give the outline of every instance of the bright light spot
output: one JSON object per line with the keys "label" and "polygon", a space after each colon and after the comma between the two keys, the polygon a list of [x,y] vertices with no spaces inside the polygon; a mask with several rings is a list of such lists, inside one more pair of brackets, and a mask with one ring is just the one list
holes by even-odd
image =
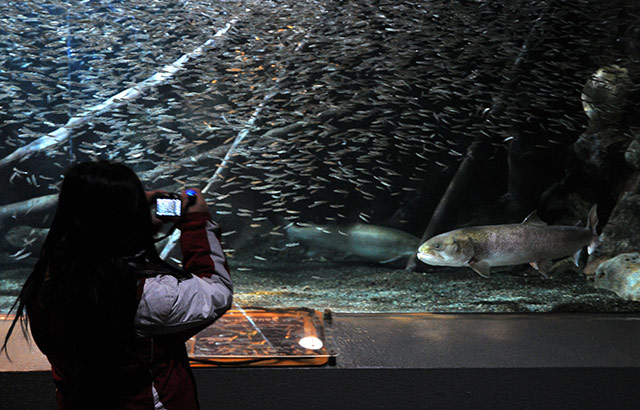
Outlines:
{"label": "bright light spot", "polygon": [[297,342],[303,347],[303,348],[313,350],[318,350],[322,348],[323,347],[323,343],[319,338],[312,336],[307,336],[309,337],[304,337]]}

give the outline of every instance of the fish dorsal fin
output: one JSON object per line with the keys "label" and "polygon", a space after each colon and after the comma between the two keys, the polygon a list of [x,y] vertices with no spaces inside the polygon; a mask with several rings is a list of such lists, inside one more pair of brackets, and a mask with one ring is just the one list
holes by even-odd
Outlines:
{"label": "fish dorsal fin", "polygon": [[547,224],[539,218],[537,214],[537,210],[534,210],[523,220],[522,224],[535,225],[542,226],[546,226]]}

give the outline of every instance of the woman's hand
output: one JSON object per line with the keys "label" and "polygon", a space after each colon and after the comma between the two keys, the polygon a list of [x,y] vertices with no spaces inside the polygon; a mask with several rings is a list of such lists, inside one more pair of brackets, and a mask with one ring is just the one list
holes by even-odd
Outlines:
{"label": "woman's hand", "polygon": [[[181,192],[181,196],[183,205],[183,210],[186,209],[186,213],[193,213],[204,212],[208,213],[209,211],[208,207],[200,189],[196,188],[190,188]],[[190,201],[194,201],[194,202],[190,204]]]}
{"label": "woman's hand", "polygon": [[151,191],[145,191],[145,195],[150,208],[151,217],[153,232],[155,235],[160,229],[163,224],[168,221],[161,219],[156,216],[155,212],[151,212],[151,207],[157,198],[158,197],[164,194],[167,194],[167,191],[161,190],[155,190]]}

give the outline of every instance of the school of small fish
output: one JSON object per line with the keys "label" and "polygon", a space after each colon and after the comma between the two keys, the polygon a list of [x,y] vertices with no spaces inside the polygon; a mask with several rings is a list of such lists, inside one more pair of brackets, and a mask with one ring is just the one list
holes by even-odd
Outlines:
{"label": "school of small fish", "polygon": [[[63,170],[75,162],[96,159],[119,160],[133,167],[148,188],[214,185],[208,194],[213,214],[229,229],[224,241],[248,234],[240,219],[251,229],[273,228],[267,237],[284,238],[283,225],[292,223],[337,224],[360,223],[383,224],[414,198],[433,202],[439,199],[430,189],[456,170],[470,143],[480,134],[492,139],[496,157],[504,157],[514,124],[534,139],[538,150],[552,150],[570,145],[584,130],[587,122],[579,101],[584,81],[596,68],[626,58],[629,47],[639,47],[633,22],[640,21],[640,8],[636,2],[618,2],[615,7],[595,0],[498,2],[494,1],[409,0],[337,1],[328,0],[236,1],[191,0],[53,1],[5,1],[0,10],[0,160],[63,127],[65,137],[44,148],[33,147],[24,155],[1,166],[0,226],[5,230],[24,225],[43,230],[50,221],[51,207],[41,205],[34,211],[32,198],[48,199],[57,192]],[[19,261],[36,252],[28,235],[22,244],[4,245],[0,263]],[[395,220],[395,227],[419,236],[423,227],[415,226],[410,217]],[[127,89],[140,91],[128,100],[125,94],[105,110],[92,110]],[[162,70],[174,69],[164,80],[141,89],[143,83]],[[79,125],[64,127],[73,118],[83,118]],[[202,45],[204,52],[181,60]],[[505,109],[491,111],[499,102]],[[504,86],[517,80],[515,89]]]}

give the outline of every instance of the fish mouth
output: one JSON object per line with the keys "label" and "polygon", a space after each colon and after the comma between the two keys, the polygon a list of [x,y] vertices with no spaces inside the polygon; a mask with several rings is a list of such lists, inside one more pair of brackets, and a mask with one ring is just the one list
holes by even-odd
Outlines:
{"label": "fish mouth", "polygon": [[430,264],[431,263],[435,261],[439,261],[443,260],[443,257],[437,253],[429,249],[426,249],[421,251],[417,253],[417,258],[424,263]]}

